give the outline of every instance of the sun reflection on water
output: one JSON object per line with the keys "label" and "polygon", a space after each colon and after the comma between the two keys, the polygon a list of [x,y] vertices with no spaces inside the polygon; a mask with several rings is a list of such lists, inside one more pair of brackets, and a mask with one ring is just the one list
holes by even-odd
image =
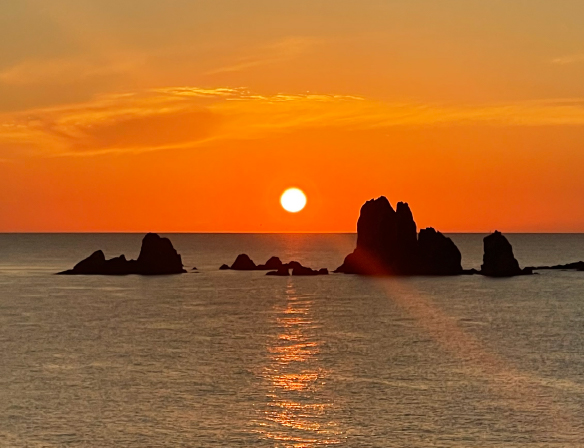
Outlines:
{"label": "sun reflection on water", "polygon": [[334,405],[332,393],[326,386],[326,380],[330,373],[324,365],[320,357],[321,342],[317,336],[320,325],[314,314],[312,297],[297,294],[291,279],[286,287],[286,303],[273,308],[275,327],[278,333],[271,338],[267,348],[269,364],[262,370],[262,376],[267,383],[268,391],[266,395],[267,403],[258,423],[261,428],[259,432],[262,437],[273,441],[275,447],[314,447],[341,444],[341,432],[333,417]]}

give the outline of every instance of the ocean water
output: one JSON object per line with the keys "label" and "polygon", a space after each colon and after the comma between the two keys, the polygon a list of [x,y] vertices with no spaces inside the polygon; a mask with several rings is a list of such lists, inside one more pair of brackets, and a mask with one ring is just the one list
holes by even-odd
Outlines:
{"label": "ocean water", "polygon": [[[124,253],[129,257],[137,257],[142,235],[0,235],[0,448],[9,447],[465,447],[584,447],[584,272],[544,271],[539,275],[494,280],[477,276],[374,279],[343,275],[280,278],[265,276],[264,272],[218,271],[243,251],[259,263],[274,255],[313,267],[335,269],[355,244],[355,235],[169,235],[187,267],[197,266],[200,272],[168,277],[110,277],[56,276],[52,273],[69,268],[98,248],[111,257]],[[584,259],[584,235],[513,235],[508,235],[521,266],[565,263]],[[483,234],[451,234],[463,254],[464,268],[481,267]]]}

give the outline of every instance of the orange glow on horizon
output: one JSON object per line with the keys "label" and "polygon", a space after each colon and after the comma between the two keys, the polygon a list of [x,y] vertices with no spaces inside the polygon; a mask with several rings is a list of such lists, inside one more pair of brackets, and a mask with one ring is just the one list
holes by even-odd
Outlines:
{"label": "orange glow on horizon", "polygon": [[[296,2],[243,4],[234,0],[200,6],[198,2],[181,2],[170,9],[147,0],[141,3],[140,15],[123,3],[55,1],[41,9],[27,7],[29,0],[0,5],[0,13],[12,20],[0,33],[8,48],[0,59],[0,232],[354,232],[361,204],[384,194],[392,203],[409,202],[419,227],[432,226],[443,232],[584,232],[584,106],[582,41],[584,32],[576,18],[584,15],[584,3],[523,5],[519,2],[427,3],[422,9],[409,2],[335,2],[334,10],[316,5],[306,8]],[[287,213],[279,204],[280,194],[292,185],[301,185],[310,202],[300,213]],[[37,32],[22,40],[18,30],[33,27]]]}

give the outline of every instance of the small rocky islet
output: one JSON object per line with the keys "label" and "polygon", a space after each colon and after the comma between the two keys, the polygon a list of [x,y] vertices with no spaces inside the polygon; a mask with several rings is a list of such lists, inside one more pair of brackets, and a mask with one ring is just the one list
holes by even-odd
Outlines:
{"label": "small rocky islet", "polygon": [[263,271],[268,270],[267,275],[282,276],[286,276],[290,275],[290,269],[293,276],[329,275],[328,269],[324,268],[316,270],[304,266],[300,263],[296,261],[292,261],[284,264],[279,257],[274,256],[267,260],[265,264],[256,265],[250,257],[246,254],[239,254],[231,266],[224,264],[218,269],[223,270],[250,271]]}
{"label": "small rocky islet", "polygon": [[[514,255],[511,244],[501,232],[496,231],[483,239],[484,248],[483,263],[480,270],[463,268],[461,264],[462,257],[459,249],[451,239],[431,227],[418,230],[408,203],[399,202],[395,210],[385,196],[365,202],[361,208],[357,226],[357,243],[355,249],[334,272],[339,273],[372,276],[447,276],[480,274],[489,277],[509,277],[533,274],[534,270],[555,269],[584,271],[584,261],[561,265],[529,267],[521,268]],[[61,275],[165,275],[186,273],[181,257],[168,239],[149,232],[143,239],[138,260],[127,260],[124,255],[107,260],[102,250],[98,250],[69,270],[57,273]],[[256,265],[247,254],[239,254],[231,266],[223,264],[219,270],[252,271],[268,271],[265,275],[274,276],[297,276],[329,275],[328,269],[322,268],[317,270],[307,267],[296,261],[284,263],[275,255],[262,264]]]}

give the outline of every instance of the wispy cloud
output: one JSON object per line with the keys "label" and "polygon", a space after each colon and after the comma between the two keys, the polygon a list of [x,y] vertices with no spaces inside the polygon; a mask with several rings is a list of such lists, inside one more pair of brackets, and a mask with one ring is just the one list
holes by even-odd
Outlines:
{"label": "wispy cloud", "polygon": [[578,54],[568,55],[552,59],[551,62],[552,64],[561,65],[566,65],[584,62],[584,53],[582,53]]}
{"label": "wispy cloud", "polygon": [[32,60],[23,61],[0,72],[0,83],[8,85],[21,86],[38,83],[47,84],[57,83],[61,84],[73,82],[87,78],[117,75],[131,72],[144,63],[144,59],[135,55],[129,57],[120,55],[116,57],[111,56],[106,60],[83,58],[75,58]]}
{"label": "wispy cloud", "polygon": [[345,130],[362,130],[404,126],[461,126],[472,124],[495,126],[539,126],[584,125],[584,99],[572,99],[469,106],[411,103],[386,103],[355,96],[320,94],[287,94],[263,95],[238,87],[203,88],[185,86],[161,88],[99,97],[86,103],[0,115],[0,147],[22,148],[52,155],[85,155],[116,152],[138,152],[198,147],[222,140],[259,139],[274,133],[291,132],[309,128],[333,128]]}
{"label": "wispy cloud", "polygon": [[239,56],[232,63],[207,71],[205,75],[214,75],[226,73],[242,71],[279,62],[293,59],[305,53],[316,46],[322,43],[322,39],[311,38],[307,37],[289,37],[278,42],[251,49],[250,54]]}

